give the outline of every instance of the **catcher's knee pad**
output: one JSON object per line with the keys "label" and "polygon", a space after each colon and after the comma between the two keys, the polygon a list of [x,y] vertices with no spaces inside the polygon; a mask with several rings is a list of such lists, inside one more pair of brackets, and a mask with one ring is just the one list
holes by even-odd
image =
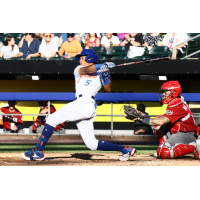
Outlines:
{"label": "catcher's knee pad", "polygon": [[157,153],[159,158],[165,159],[176,158],[187,154],[194,153],[194,151],[196,147],[196,143],[194,142],[193,142],[189,144],[177,144],[174,146],[172,146],[168,143],[164,143],[160,146],[159,147]]}

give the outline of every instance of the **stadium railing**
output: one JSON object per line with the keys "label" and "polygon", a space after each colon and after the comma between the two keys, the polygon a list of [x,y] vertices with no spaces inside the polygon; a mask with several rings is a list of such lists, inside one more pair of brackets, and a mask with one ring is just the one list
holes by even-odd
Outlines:
{"label": "stadium railing", "polygon": [[[0,95],[0,100],[5,101],[13,100],[14,101],[48,101],[48,114],[5,114],[9,116],[9,115],[14,116],[14,115],[21,116],[46,116],[50,115],[50,102],[53,101],[64,101],[66,102],[73,101],[75,97],[75,93],[55,93],[29,92],[21,92],[11,93],[1,92]],[[96,116],[107,117],[111,117],[111,132],[110,137],[113,138],[113,117],[123,117],[123,115],[114,115],[113,112],[113,103],[117,102],[138,101],[143,101],[158,102],[159,98],[157,93],[98,93],[96,96],[96,101],[99,102],[110,102],[111,104],[111,114],[109,115],[98,115]],[[183,97],[184,95],[185,101],[191,101],[200,102],[200,94],[198,93],[182,93]],[[148,115],[151,117],[157,117],[157,115]],[[200,115],[192,115],[195,117],[200,117]],[[0,114],[1,115],[6,115],[4,114]]]}
{"label": "stadium railing", "polygon": [[[200,37],[200,34],[197,35],[191,38],[190,39],[183,42],[178,43],[174,45],[173,49],[174,55],[174,59],[176,59],[176,47],[180,45],[193,40]],[[196,51],[180,59],[185,59],[198,53],[200,53],[200,50]]]}

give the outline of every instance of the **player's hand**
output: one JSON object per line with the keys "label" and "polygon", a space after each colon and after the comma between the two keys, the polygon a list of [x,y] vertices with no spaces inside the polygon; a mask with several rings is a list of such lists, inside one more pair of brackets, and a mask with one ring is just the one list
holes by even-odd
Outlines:
{"label": "player's hand", "polygon": [[111,69],[115,67],[115,64],[112,62],[106,62],[102,64],[107,65],[108,69]]}

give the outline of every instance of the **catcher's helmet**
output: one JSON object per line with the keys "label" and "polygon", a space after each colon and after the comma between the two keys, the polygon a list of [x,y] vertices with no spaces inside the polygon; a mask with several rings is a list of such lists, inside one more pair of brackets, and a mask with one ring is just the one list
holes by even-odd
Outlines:
{"label": "catcher's helmet", "polygon": [[159,96],[160,100],[162,104],[167,104],[174,99],[178,97],[182,97],[181,96],[182,89],[178,81],[169,81],[165,83],[161,86],[161,90],[167,91],[166,90],[170,91],[170,94],[167,96],[163,96],[161,93]]}
{"label": "catcher's helmet", "polygon": [[85,61],[89,63],[98,63],[98,54],[94,51],[90,49],[85,49],[80,53],[82,54],[78,54],[74,57],[78,60],[80,60],[81,55],[82,56],[86,56]]}

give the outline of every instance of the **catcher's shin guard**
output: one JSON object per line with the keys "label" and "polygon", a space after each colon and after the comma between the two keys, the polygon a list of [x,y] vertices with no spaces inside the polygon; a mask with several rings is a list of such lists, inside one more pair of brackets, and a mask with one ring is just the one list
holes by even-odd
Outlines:
{"label": "catcher's shin guard", "polygon": [[187,154],[194,153],[194,151],[196,147],[196,143],[194,142],[193,142],[189,144],[177,144],[174,146],[172,146],[168,143],[164,143],[160,145],[157,151],[158,157],[164,159],[168,159],[180,157]]}
{"label": "catcher's shin guard", "polygon": [[162,136],[164,135],[158,131],[160,130],[155,129],[155,134],[157,138],[158,139],[160,144],[165,142],[166,140],[166,136]]}

